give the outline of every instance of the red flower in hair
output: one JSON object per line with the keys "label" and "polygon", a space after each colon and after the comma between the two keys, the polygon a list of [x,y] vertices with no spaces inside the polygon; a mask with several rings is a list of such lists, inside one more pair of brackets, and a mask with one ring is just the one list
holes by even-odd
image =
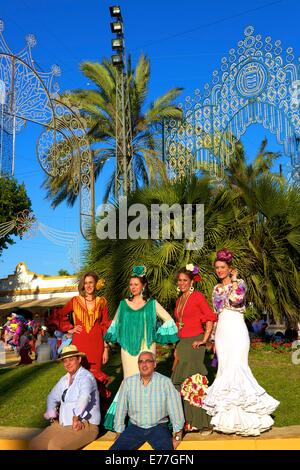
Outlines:
{"label": "red flower in hair", "polygon": [[194,282],[198,282],[202,281],[202,277],[198,274],[197,275],[193,277],[193,280]]}

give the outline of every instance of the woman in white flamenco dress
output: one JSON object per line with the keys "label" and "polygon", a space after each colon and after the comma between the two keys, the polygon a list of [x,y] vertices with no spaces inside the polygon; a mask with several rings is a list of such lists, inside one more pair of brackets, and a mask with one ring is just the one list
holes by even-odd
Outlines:
{"label": "woman in white flamenco dress", "polygon": [[238,434],[244,436],[257,436],[271,428],[274,423],[271,415],[280,403],[272,397],[258,384],[251,371],[248,364],[248,355],[250,344],[249,334],[244,319],[246,286],[244,280],[236,278],[238,272],[231,268],[232,253],[225,249],[217,253],[217,258],[215,262],[215,271],[221,282],[215,286],[213,293],[213,303],[215,311],[219,313],[215,336],[215,344],[218,361],[218,370],[214,383],[208,388],[203,407],[212,417],[211,421],[214,431]]}

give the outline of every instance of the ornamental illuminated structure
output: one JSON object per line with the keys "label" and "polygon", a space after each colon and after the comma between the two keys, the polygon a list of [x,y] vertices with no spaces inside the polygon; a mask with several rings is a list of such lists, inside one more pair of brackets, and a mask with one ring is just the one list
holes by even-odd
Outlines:
{"label": "ornamental illuminated structure", "polygon": [[187,97],[182,107],[185,118],[180,122],[172,120],[165,124],[165,144],[164,151],[169,171],[174,176],[183,175],[188,171],[192,172],[198,168],[208,170],[212,175],[222,178],[224,170],[235,150],[235,144],[251,124],[258,123],[275,135],[278,143],[282,145],[284,154],[290,161],[290,178],[293,183],[300,183],[300,155],[299,151],[300,131],[300,90],[299,63],[295,59],[293,49],[289,46],[284,52],[280,40],[273,41],[270,35],[264,38],[259,34],[255,34],[253,26],[249,26],[244,30],[245,36],[238,43],[236,49],[230,49],[228,55],[222,58],[220,69],[213,72],[211,84],[205,84],[203,92],[197,89],[193,97]]}
{"label": "ornamental illuminated structure", "polygon": [[90,226],[94,219],[94,177],[92,155],[86,132],[87,125],[79,113],[66,99],[59,96],[59,87],[54,78],[61,73],[58,65],[53,65],[50,72],[42,72],[38,71],[32,56],[32,49],[36,44],[36,38],[31,34],[26,36],[26,47],[15,55],[7,44],[3,36],[4,23],[0,20],[0,175],[13,175],[14,169],[16,135],[25,128],[26,123],[33,123],[41,126],[42,130],[36,146],[37,158],[42,168],[48,176],[59,181],[69,173],[72,177],[72,189],[75,194],[80,193],[80,226],[82,234],[86,238]]}

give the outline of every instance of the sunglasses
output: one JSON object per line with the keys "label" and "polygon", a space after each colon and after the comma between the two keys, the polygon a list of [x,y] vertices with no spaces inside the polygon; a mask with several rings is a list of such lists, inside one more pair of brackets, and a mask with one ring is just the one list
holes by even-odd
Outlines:
{"label": "sunglasses", "polygon": [[62,402],[65,402],[65,397],[68,390],[68,388],[64,390],[61,398]]}

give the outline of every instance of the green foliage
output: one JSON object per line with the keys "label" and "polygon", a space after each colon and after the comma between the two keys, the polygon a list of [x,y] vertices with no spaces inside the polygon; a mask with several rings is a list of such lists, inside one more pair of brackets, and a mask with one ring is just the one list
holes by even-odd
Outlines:
{"label": "green foliage", "polygon": [[[0,224],[12,221],[20,211],[31,210],[31,202],[26,193],[24,184],[18,184],[16,178],[0,177]],[[8,245],[11,245],[15,243],[12,237],[13,235],[22,237],[15,227],[15,229],[5,236],[0,238],[0,256],[4,249],[8,249]]]}
{"label": "green foliage", "polygon": [[[254,376],[260,385],[273,397],[281,402],[274,414],[275,426],[281,427],[283,426],[300,425],[299,394],[298,387],[299,379],[299,365],[294,365],[291,360],[291,352],[285,352],[279,353],[271,351],[250,351],[249,364]],[[295,403],[295,407],[290,405]]]}
{"label": "green foliage", "polygon": [[47,422],[43,417],[46,407],[46,403],[47,395],[58,380],[64,375],[65,371],[62,364],[57,362],[49,362],[41,364],[24,365],[0,369],[0,394],[1,398],[0,409],[0,426],[7,426],[34,427],[42,427],[46,426]]}
{"label": "green foliage", "polygon": [[67,270],[63,269],[59,269],[58,274],[60,276],[70,276],[70,274]]}

